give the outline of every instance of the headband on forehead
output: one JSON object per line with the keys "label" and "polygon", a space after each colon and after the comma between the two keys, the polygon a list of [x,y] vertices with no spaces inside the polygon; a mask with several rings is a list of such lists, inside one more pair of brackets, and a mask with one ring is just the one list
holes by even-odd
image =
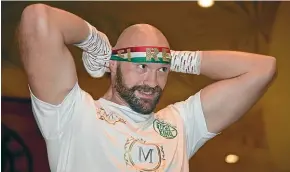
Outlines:
{"label": "headband on forehead", "polygon": [[140,47],[130,47],[114,50],[112,51],[111,60],[120,61],[124,61],[136,63],[159,63],[170,64],[171,60],[171,56],[170,49],[166,47],[159,47],[147,46],[144,46]]}

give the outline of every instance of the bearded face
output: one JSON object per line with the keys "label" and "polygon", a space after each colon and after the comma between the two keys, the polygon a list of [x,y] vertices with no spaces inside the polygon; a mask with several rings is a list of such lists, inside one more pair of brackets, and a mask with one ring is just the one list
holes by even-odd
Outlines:
{"label": "bearded face", "polygon": [[125,84],[124,77],[123,78],[124,75],[121,70],[120,66],[118,64],[116,75],[116,79],[115,86],[116,90],[119,94],[122,99],[127,102],[131,109],[138,113],[145,114],[149,114],[153,112],[156,107],[156,106],[159,101],[163,91],[161,87],[157,85],[153,88],[147,85],[136,85],[129,87]]}

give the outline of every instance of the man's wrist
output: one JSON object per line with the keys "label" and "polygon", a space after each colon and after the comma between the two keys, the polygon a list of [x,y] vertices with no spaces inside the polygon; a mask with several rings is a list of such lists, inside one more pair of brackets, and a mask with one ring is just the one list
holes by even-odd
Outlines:
{"label": "man's wrist", "polygon": [[90,44],[93,40],[94,35],[92,34],[95,34],[96,35],[98,31],[97,31],[95,27],[90,24],[86,21],[84,21],[86,24],[88,28],[89,32],[86,38],[79,43],[73,44],[76,46],[80,48],[85,51],[87,51],[89,48],[89,42]]}
{"label": "man's wrist", "polygon": [[85,40],[78,44],[73,44],[83,50],[82,58],[84,66],[86,70],[92,77],[97,78],[103,76],[104,74],[107,70],[109,66],[109,62],[111,55],[112,49],[109,41],[106,35],[101,32],[98,31],[95,27],[91,25],[87,22],[90,31],[88,36]]}
{"label": "man's wrist", "polygon": [[194,74],[199,75],[200,73],[201,64],[202,58],[202,51],[177,51],[171,50],[171,54],[172,58],[171,63],[171,71],[183,73]]}

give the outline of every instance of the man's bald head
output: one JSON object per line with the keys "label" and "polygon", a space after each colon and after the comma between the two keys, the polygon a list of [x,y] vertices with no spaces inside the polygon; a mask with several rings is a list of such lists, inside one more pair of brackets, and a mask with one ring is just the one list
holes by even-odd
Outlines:
{"label": "man's bald head", "polygon": [[[136,112],[143,114],[150,114],[155,108],[160,98],[167,81],[167,77],[170,69],[170,64],[166,63],[152,63],[147,60],[147,48],[145,50],[141,47],[152,47],[157,49],[159,56],[164,54],[163,48],[161,52],[155,47],[161,47],[168,50],[169,48],[169,44],[167,40],[160,30],[148,24],[137,24],[129,27],[124,30],[119,37],[118,41],[113,49],[120,51],[111,56],[116,59],[110,61],[111,78],[113,86],[112,95],[116,100],[120,100],[123,103],[128,106]],[[133,47],[142,49],[137,50],[135,49],[131,52],[131,48],[135,48]],[[163,58],[158,57],[161,62]],[[131,62],[127,61],[129,58]],[[128,49],[130,50],[128,54]]]}
{"label": "man's bald head", "polygon": [[131,26],[130,26],[123,31],[119,37],[115,46],[114,49],[126,48],[127,47],[147,46],[169,47],[169,44],[166,38],[160,30],[153,26],[148,24],[136,24]]}

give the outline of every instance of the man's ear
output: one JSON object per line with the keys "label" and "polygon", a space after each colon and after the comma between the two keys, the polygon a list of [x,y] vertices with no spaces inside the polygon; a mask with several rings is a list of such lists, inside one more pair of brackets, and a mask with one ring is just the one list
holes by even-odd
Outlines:
{"label": "man's ear", "polygon": [[114,60],[110,60],[109,67],[110,70],[112,75],[115,75],[116,74],[118,62]]}

